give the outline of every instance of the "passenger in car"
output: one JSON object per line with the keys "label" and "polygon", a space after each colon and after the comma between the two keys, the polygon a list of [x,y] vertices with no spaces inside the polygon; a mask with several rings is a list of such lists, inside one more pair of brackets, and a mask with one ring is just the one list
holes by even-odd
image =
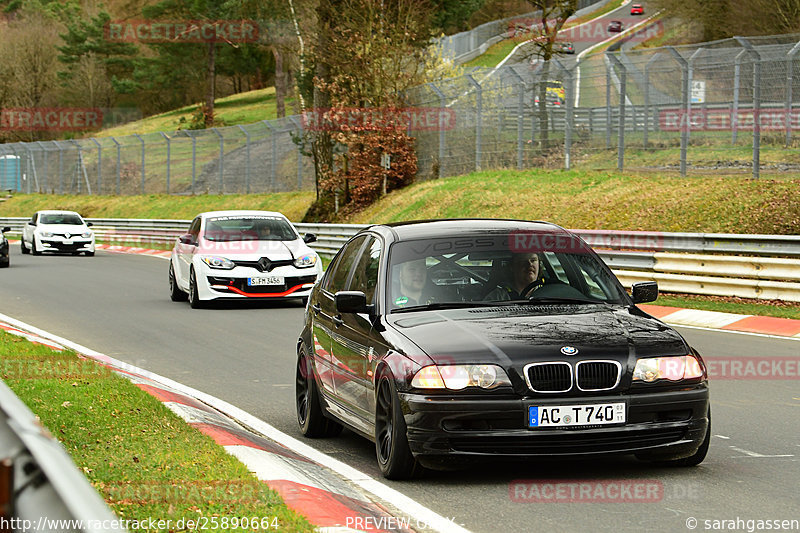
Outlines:
{"label": "passenger in car", "polygon": [[530,297],[533,292],[545,284],[545,280],[541,273],[539,253],[514,253],[512,257],[505,279],[489,292],[483,299],[489,301],[503,301],[525,299]]}
{"label": "passenger in car", "polygon": [[423,294],[428,280],[425,259],[418,259],[402,263],[399,267],[399,286],[395,297],[394,304],[401,306],[411,306],[429,303]]}

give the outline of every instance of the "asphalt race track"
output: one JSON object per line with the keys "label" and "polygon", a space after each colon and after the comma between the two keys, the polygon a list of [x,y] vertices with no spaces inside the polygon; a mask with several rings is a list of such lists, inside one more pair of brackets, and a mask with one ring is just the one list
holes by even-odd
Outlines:
{"label": "asphalt race track", "polygon": [[[457,472],[431,472],[412,482],[390,482],[391,486],[475,532],[496,532],[499,523],[508,531],[687,531],[687,518],[700,519],[697,530],[704,530],[704,519],[749,520],[800,519],[796,484],[800,476],[800,434],[797,423],[800,412],[800,387],[797,380],[725,380],[712,383],[713,435],[711,453],[703,464],[693,469],[662,469],[628,458],[576,461],[535,461],[481,465]],[[187,304],[169,301],[166,260],[149,257],[100,252],[93,258],[67,256],[22,256],[14,244],[11,268],[0,273],[0,312],[119,359],[160,374],[226,400],[290,434],[301,438],[295,423],[293,376],[296,338],[301,326],[303,310],[299,303],[225,304],[202,310],[191,310]],[[588,480],[656,482],[661,488],[657,499],[631,503],[531,502],[529,489],[519,492],[512,483],[519,480],[556,480],[562,482]],[[794,357],[800,353],[800,341],[690,329],[681,331],[706,357]],[[372,444],[347,432],[338,438],[311,442],[315,447],[379,479]]]}

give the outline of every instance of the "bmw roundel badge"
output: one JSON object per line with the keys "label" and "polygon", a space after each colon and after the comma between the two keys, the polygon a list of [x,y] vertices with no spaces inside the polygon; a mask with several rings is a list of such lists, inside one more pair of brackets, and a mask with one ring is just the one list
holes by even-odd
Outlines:
{"label": "bmw roundel badge", "polygon": [[569,346],[562,346],[560,350],[562,354],[569,356],[575,355],[579,352],[578,351],[575,347]]}

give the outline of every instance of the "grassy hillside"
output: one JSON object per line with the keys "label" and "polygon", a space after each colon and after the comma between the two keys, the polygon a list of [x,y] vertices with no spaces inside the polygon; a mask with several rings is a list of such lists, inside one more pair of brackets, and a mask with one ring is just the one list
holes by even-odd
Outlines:
{"label": "grassy hillside", "polygon": [[[368,209],[348,218],[344,222],[365,223],[448,217],[497,217],[548,220],[569,228],[772,234],[797,234],[800,223],[800,179],[755,180],[739,176],[700,176],[688,178],[609,171],[569,171],[532,169],[524,171],[489,171],[462,176],[422,182],[392,193]],[[37,209],[50,208],[74,209],[89,217],[158,218],[189,218],[203,210],[250,208],[282,211],[293,221],[301,220],[315,195],[309,192],[264,195],[134,196],[130,197],[88,196],[17,195],[0,204],[0,216],[28,216]]]}

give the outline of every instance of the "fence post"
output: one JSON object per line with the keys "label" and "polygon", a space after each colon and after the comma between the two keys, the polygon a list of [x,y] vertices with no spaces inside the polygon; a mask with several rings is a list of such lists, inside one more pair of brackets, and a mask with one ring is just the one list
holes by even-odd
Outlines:
{"label": "fence post", "polygon": [[466,78],[476,90],[476,125],[475,134],[476,138],[475,153],[475,170],[480,172],[481,168],[482,131],[482,87],[470,74],[466,74]]}
{"label": "fence post", "polygon": [[[302,165],[303,161],[302,146],[301,144],[297,144],[297,152],[298,156],[297,163],[298,180],[297,185],[297,189],[298,191],[302,189],[302,170],[303,172]],[[294,116],[290,116],[289,119],[295,127],[297,131],[298,138],[301,138],[303,133],[302,126],[298,119]]]}
{"label": "fence post", "polygon": [[48,182],[47,173],[48,161],[49,157],[47,149],[42,141],[36,141],[36,142],[43,154],[43,180],[44,186],[41,188],[47,193],[47,188]]}
{"label": "fence post", "polygon": [[[620,69],[619,110],[618,143],[618,170],[622,171],[624,167],[624,142],[625,114],[626,86],[627,70],[623,64],[616,56],[609,52],[605,54],[614,65]],[[614,68],[609,63],[608,68]]]}
{"label": "fence post", "polygon": [[754,179],[758,179],[760,172],[760,130],[761,78],[761,56],[747,39],[743,37],[736,36],[734,37],[754,58],[753,87],[753,167],[752,174]]}
{"label": "fence post", "polygon": [[556,65],[562,72],[565,78],[565,134],[564,148],[565,156],[565,169],[570,171],[571,165],[571,148],[574,125],[574,93],[574,79],[572,73],[556,58],[552,58]]}
{"label": "fence post", "polygon": [[525,84],[523,78],[512,68],[507,69],[517,81],[517,167],[519,171],[523,168],[524,156],[524,108]]}
{"label": "fence post", "polygon": [[682,116],[680,121],[681,135],[680,175],[686,177],[687,148],[688,144],[688,130],[690,126],[689,107],[689,85],[688,62],[671,46],[667,46],[668,50],[679,64],[682,72],[681,96],[682,104]]}
{"label": "fence post", "polygon": [[220,190],[219,194],[224,194],[224,174],[223,176],[224,168],[224,139],[222,135],[215,126],[210,130],[219,138],[219,151],[218,164],[219,184]]}
{"label": "fence post", "polygon": [[691,97],[691,90],[694,72],[694,62],[705,49],[700,47],[691,55],[687,61],[687,71],[688,83],[689,97],[687,100],[687,142],[691,135],[691,126],[692,122],[691,117],[692,102]]}
{"label": "fence post", "polygon": [[604,62],[606,67],[606,149],[610,149],[611,145],[611,69],[611,65],[607,58]]}
{"label": "fence post", "polygon": [[102,170],[102,148],[99,142],[96,138],[91,138],[97,148],[98,157],[97,168],[97,194],[100,195],[102,194],[102,176],[101,178]]}
{"label": "fence post", "polygon": [[239,129],[245,134],[246,138],[246,158],[245,179],[245,183],[246,193],[249,194],[250,192],[250,166],[251,162],[250,155],[250,134],[242,125],[238,125]]}
{"label": "fence post", "polygon": [[739,121],[738,112],[740,93],[740,79],[741,63],[743,55],[746,53],[746,50],[741,50],[735,58],[734,67],[734,82],[733,105],[731,120],[732,130],[732,144],[735,145],[737,141],[738,133],[738,123]]}
{"label": "fence post", "polygon": [[660,57],[661,53],[657,52],[646,63],[644,71],[644,104],[645,108],[644,113],[643,148],[647,150],[648,144],[649,121],[650,105],[649,97],[650,81],[650,69],[652,64]]}
{"label": "fence post", "polygon": [[785,119],[786,123],[785,143],[786,147],[790,147],[792,134],[791,130],[792,108],[793,74],[793,64],[797,55],[800,51],[800,41],[794,45],[794,46],[787,54],[787,74]]}
{"label": "fence post", "polygon": [[276,132],[272,125],[266,120],[261,121],[266,127],[270,133],[272,149],[271,166],[270,180],[271,179],[270,191],[273,192],[275,191],[276,183],[276,171],[277,149],[277,143]]}
{"label": "fence post", "polygon": [[145,143],[143,138],[138,134],[133,134],[133,136],[137,138],[141,143],[141,194],[145,194]]}
{"label": "fence post", "polygon": [[54,140],[53,142],[58,150],[58,162],[59,184],[59,194],[63,194],[64,187],[63,170],[63,149],[58,141]]}
{"label": "fence post", "polygon": [[113,136],[109,138],[115,143],[116,149],[116,194],[119,195],[121,194],[121,184],[120,186],[121,178],[121,145]]}
{"label": "fence post", "polygon": [[170,193],[170,180],[171,146],[171,141],[170,137],[163,132],[159,132],[166,142],[166,194],[169,195]]}
{"label": "fence post", "polygon": [[[438,168],[438,176],[440,179],[443,175],[445,151],[445,132],[440,123],[439,128],[439,144],[438,157],[439,161]],[[446,107],[446,96],[432,83],[426,84],[429,85],[439,98],[441,110]]]}
{"label": "fence post", "polygon": [[184,130],[187,136],[191,137],[192,143],[192,171],[191,192],[194,196],[195,192],[196,182],[196,137],[188,130]]}

